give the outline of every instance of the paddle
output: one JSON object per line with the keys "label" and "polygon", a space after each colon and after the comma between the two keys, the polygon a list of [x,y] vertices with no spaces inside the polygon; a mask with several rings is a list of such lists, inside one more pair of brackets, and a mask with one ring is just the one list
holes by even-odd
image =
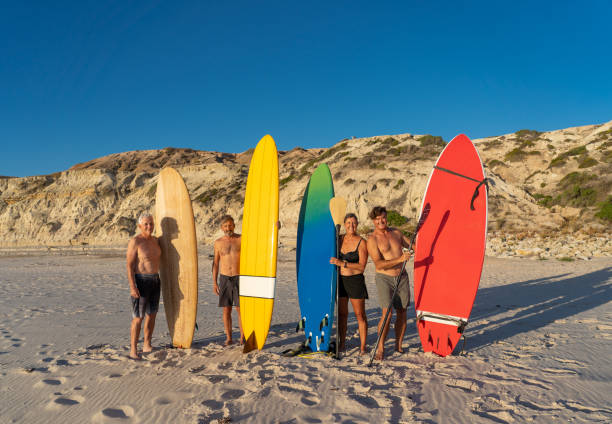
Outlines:
{"label": "paddle", "polygon": [[[373,361],[385,327],[390,314],[393,303],[393,299],[397,293],[401,278],[406,266],[406,260],[402,264],[401,270],[396,279],[396,282],[392,296],[389,304],[381,327],[373,350],[367,367],[371,367]],[[424,207],[422,213],[415,229],[415,231],[410,240],[408,250],[411,250],[417,234],[420,229],[427,218],[431,208],[428,202]]]}
{"label": "paddle", "polygon": [[[338,257],[340,249],[339,237],[339,233],[346,211],[346,199],[339,197],[334,197],[329,201],[329,206],[333,221],[335,225],[336,233],[336,257]],[[336,300],[336,335],[335,358],[340,360],[339,345],[339,324],[338,320],[339,316],[338,311],[338,291],[340,276],[340,267],[337,266]]]}

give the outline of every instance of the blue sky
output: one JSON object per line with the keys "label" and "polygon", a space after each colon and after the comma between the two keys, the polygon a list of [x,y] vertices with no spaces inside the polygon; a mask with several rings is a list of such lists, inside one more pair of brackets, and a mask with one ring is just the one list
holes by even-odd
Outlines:
{"label": "blue sky", "polygon": [[76,163],[117,152],[173,146],[230,152],[245,151],[268,132],[282,149],[331,146],[343,138],[412,132],[440,135],[447,140],[462,132],[474,139],[528,128],[542,131],[612,121],[611,1],[438,1],[371,2],[367,1],[306,2],[107,1],[11,2],[0,0],[0,175],[23,176],[63,171]]}

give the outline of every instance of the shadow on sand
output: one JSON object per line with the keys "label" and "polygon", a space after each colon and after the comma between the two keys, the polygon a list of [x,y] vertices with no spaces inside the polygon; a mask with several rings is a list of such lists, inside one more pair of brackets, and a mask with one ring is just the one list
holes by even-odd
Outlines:
{"label": "shadow on sand", "polygon": [[[466,351],[472,351],[523,333],[539,329],[559,320],[565,319],[605,304],[612,300],[612,266],[593,272],[568,278],[568,273],[487,288],[481,288],[478,292],[474,306],[466,332],[467,340]],[[296,322],[288,322],[272,325],[264,349],[283,350],[301,343],[304,339],[304,334],[295,332]],[[376,328],[381,317],[381,310],[377,305],[366,310],[369,328],[367,342],[371,349],[376,340]],[[414,303],[409,306],[408,317],[408,325],[405,341],[416,337],[410,347],[420,346],[416,333]],[[194,340],[194,345],[202,347],[211,342],[222,343],[224,336],[220,335],[201,339]],[[349,306],[348,335],[354,334],[357,330],[357,323],[351,308]],[[391,340],[395,337],[392,328],[386,340]],[[457,348],[453,354],[455,355],[461,350]],[[478,324],[482,319],[489,322]],[[392,326],[395,319],[395,315],[392,319]]]}

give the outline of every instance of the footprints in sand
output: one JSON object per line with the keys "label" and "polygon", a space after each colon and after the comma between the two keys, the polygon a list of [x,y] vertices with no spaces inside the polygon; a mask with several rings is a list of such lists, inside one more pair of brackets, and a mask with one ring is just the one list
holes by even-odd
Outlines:
{"label": "footprints in sand", "polygon": [[69,394],[64,395],[57,391],[56,395],[58,396],[51,400],[47,405],[46,409],[58,410],[66,408],[75,406],[85,402],[85,398],[82,396],[73,394],[69,395]]}
{"label": "footprints in sand", "polygon": [[216,399],[207,399],[199,403],[199,412],[197,418],[197,423],[210,423],[214,422],[223,423],[227,423],[231,422],[230,415],[231,411],[235,409],[231,407],[232,401],[238,400],[245,395],[245,391],[241,389],[230,389],[221,392]]}
{"label": "footprints in sand", "polygon": [[4,328],[0,328],[0,350],[5,351],[1,353],[7,353],[12,350],[19,348],[25,343],[25,339],[19,337],[9,330]]}
{"label": "footprints in sand", "polygon": [[120,422],[122,420],[133,418],[135,414],[134,410],[131,406],[127,405],[121,405],[121,406],[105,408],[101,411],[97,413],[92,417],[92,421],[96,423],[116,422]]}
{"label": "footprints in sand", "polygon": [[451,388],[457,388],[467,392],[472,392],[478,390],[482,384],[475,380],[455,378],[445,379],[444,383]]}

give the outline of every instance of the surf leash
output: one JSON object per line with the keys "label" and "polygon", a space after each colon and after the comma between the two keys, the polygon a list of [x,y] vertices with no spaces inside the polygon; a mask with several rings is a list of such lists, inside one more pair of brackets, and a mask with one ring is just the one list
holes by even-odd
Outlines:
{"label": "surf leash", "polygon": [[[373,350],[372,351],[368,365],[368,367],[371,367],[379,344],[390,314],[394,299],[397,293],[401,279],[406,267],[407,261],[402,262],[401,270],[396,279],[394,290],[392,295],[382,324]],[[428,202],[424,207],[414,233],[411,238],[408,250],[411,251],[418,232],[428,217],[431,207]]]}
{"label": "surf leash", "polygon": [[467,179],[474,182],[478,183],[475,189],[470,202],[470,209],[475,211],[474,204],[475,199],[478,197],[480,187],[484,185],[489,192],[489,184],[488,186],[489,179],[485,178],[482,180],[475,179],[445,168],[440,167],[435,164],[434,169],[436,169],[460,177]]}

